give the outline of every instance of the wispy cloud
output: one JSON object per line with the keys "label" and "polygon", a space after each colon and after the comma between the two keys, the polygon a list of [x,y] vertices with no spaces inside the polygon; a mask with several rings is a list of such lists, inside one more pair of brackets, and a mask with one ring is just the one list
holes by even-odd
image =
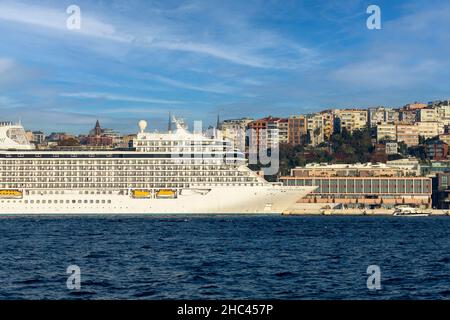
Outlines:
{"label": "wispy cloud", "polygon": [[[110,108],[110,109],[102,111],[101,113],[106,114],[137,114],[158,115],[168,115],[169,113],[169,109],[153,108]],[[170,112],[177,114],[180,113],[180,114],[184,112],[184,110],[174,109],[170,108]]]}
{"label": "wispy cloud", "polygon": [[14,63],[11,59],[1,58],[0,59],[0,75],[6,72],[11,69],[14,65]]}
{"label": "wispy cloud", "polygon": [[272,68],[274,67],[273,63],[261,57],[247,53],[240,52],[236,49],[232,50],[215,44],[211,44],[185,41],[187,42],[167,41],[152,41],[147,44],[152,47],[170,50],[182,51],[202,54],[229,61],[237,64],[260,68]]}
{"label": "wispy cloud", "polygon": [[372,60],[359,63],[355,63],[348,65],[333,72],[331,76],[336,81],[350,84],[354,86],[370,88],[379,90],[381,88],[402,88],[420,84],[429,81],[430,77],[442,66],[438,61],[421,61],[413,65],[404,64],[402,60],[386,59],[382,59],[378,60]]}
{"label": "wispy cloud", "polygon": [[122,101],[143,103],[158,104],[180,104],[184,103],[183,101],[169,100],[153,98],[143,97],[139,97],[124,95],[119,95],[107,93],[97,92],[76,92],[72,93],[61,93],[60,96],[63,97],[67,97],[85,99],[101,99],[115,101]]}
{"label": "wispy cloud", "polygon": [[410,100],[427,100],[447,96],[450,83],[444,73],[450,66],[450,4],[439,0],[381,1],[383,30],[368,31],[365,22],[368,0],[347,0],[338,2],[304,1],[175,0],[91,1],[79,0],[82,13],[81,30],[70,31],[66,27],[66,5],[56,0],[47,0],[39,4],[32,0],[0,0],[0,27],[3,31],[0,46],[0,100],[3,118],[29,112],[28,120],[50,123],[60,121],[69,127],[71,120],[81,129],[98,116],[118,126],[123,126],[122,118],[132,119],[156,114],[165,119],[168,108],[196,118],[207,117],[213,123],[217,109],[222,109],[225,116],[263,116],[268,113],[286,115],[342,106],[406,103]]}
{"label": "wispy cloud", "polygon": [[0,109],[10,109],[19,108],[23,106],[23,103],[20,102],[8,96],[0,95]]}
{"label": "wispy cloud", "polygon": [[[366,31],[367,41],[358,46],[358,51],[354,50],[349,52],[349,60],[329,73],[329,78],[336,83],[343,85],[342,89],[346,91],[349,95],[353,92],[373,92],[370,96],[374,99],[381,92],[396,90],[404,90],[413,94],[427,90],[429,99],[435,94],[435,90],[442,86],[442,81],[438,80],[442,71],[450,67],[450,50],[449,39],[450,28],[447,22],[450,18],[450,4],[441,2],[433,5],[408,6],[400,7],[405,12],[397,18],[384,21],[382,31]],[[435,87],[430,91],[429,87]]]}
{"label": "wispy cloud", "polygon": [[201,86],[199,85],[195,85],[188,83],[176,80],[166,77],[158,75],[152,74],[154,75],[150,75],[150,78],[159,82],[175,87],[183,89],[191,90],[196,91],[207,92],[221,94],[226,94],[236,92],[236,88],[231,87],[223,84],[209,84]]}
{"label": "wispy cloud", "polygon": [[21,23],[39,27],[47,28],[65,32],[75,32],[85,36],[98,37],[122,42],[124,41],[129,42],[133,38],[118,34],[114,26],[104,22],[96,18],[83,14],[81,19],[82,27],[78,30],[69,30],[66,25],[68,15],[65,10],[66,8],[61,6],[59,10],[48,7],[31,5],[8,1],[0,3],[0,19],[16,23]]}
{"label": "wispy cloud", "polygon": [[[256,29],[248,24],[243,25],[242,32],[234,33],[235,27],[230,33],[226,42],[218,42],[208,38],[203,41],[195,39],[205,38],[196,31],[192,33],[180,31],[180,25],[185,25],[186,21],[178,21],[174,22],[160,14],[153,18],[160,23],[165,23],[163,28],[154,23],[150,25],[140,25],[131,21],[125,21],[115,26],[113,22],[105,22],[105,18],[94,17],[88,12],[82,10],[81,29],[75,31],[66,29],[66,20],[68,16],[65,11],[49,7],[29,5],[12,2],[0,3],[0,20],[15,22],[78,35],[100,38],[143,48],[165,50],[197,54],[214,58],[240,65],[257,68],[298,68],[301,64],[305,65],[318,58],[315,51],[271,32]],[[276,55],[266,54],[265,51],[275,51]],[[229,23],[227,27],[232,27],[233,23]],[[281,52],[282,59],[277,58]],[[222,15],[229,15],[223,11]],[[231,22],[236,23],[236,18]],[[239,35],[245,30],[244,35]]]}
{"label": "wispy cloud", "polygon": [[18,84],[23,85],[23,83],[29,83],[33,81],[36,77],[38,73],[37,71],[21,65],[17,63],[14,59],[2,57],[0,57],[0,90],[12,87]]}

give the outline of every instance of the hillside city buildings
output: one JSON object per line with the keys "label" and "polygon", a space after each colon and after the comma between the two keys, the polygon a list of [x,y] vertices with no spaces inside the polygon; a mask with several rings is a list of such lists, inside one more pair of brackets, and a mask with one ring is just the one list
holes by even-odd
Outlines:
{"label": "hillside city buildings", "polygon": [[[403,143],[408,147],[418,146],[426,139],[438,139],[446,144],[450,143],[450,100],[427,103],[412,103],[400,108],[377,107],[366,109],[359,108],[337,109],[329,109],[314,113],[292,115],[286,118],[271,116],[259,119],[246,118],[236,119],[227,119],[219,122],[214,130],[219,129],[222,138],[230,140],[238,150],[243,151],[251,144],[257,145],[268,149],[280,146],[281,144],[302,145],[314,147],[326,144],[334,134],[346,131],[350,134],[358,130],[369,129],[376,142],[386,146],[386,153],[392,154],[394,149],[399,148],[393,143]],[[87,135],[74,136],[63,132],[54,132],[46,136],[42,131],[27,132],[27,137],[29,141],[39,146],[55,146],[66,140],[71,140],[81,146],[98,147],[126,147],[129,141],[122,135],[112,129],[102,128],[98,120]]]}
{"label": "hillside city buildings", "polygon": [[[213,128],[216,136],[220,130],[220,137],[231,141],[235,148],[243,152],[248,151],[248,146],[253,145],[266,149],[278,147],[283,144],[308,146],[315,147],[326,145],[335,133],[341,133],[345,131],[351,134],[358,130],[369,129],[375,142],[382,145],[386,154],[391,155],[399,151],[399,146],[402,142],[407,148],[421,146],[426,140],[435,139],[447,145],[450,143],[450,100],[426,103],[412,103],[399,108],[378,107],[366,109],[359,108],[337,109],[329,109],[314,113],[292,115],[285,118],[270,116],[259,119],[244,118],[238,119],[229,119],[218,122],[217,128]],[[46,136],[42,131],[27,132],[27,137],[30,142],[43,147],[65,146],[98,147],[104,148],[117,147],[127,147],[130,140],[112,129],[102,128],[98,120],[92,130],[86,135],[75,136],[62,132],[54,132]],[[446,157],[448,148],[440,148],[444,151],[444,155],[439,154],[436,159]]]}
{"label": "hillside city buildings", "polygon": [[[278,178],[285,185],[316,185],[320,188],[301,201],[312,203],[321,203],[353,207],[394,206],[400,204],[404,204],[450,208],[450,161],[449,154],[450,134],[450,100],[425,103],[412,103],[399,108],[381,107],[365,108],[329,109],[314,113],[296,114],[285,118],[272,116],[257,119],[247,118],[218,120],[217,125],[208,129],[209,134],[217,138],[229,140],[234,147],[240,151],[248,154],[250,146],[255,146],[259,149],[269,150],[283,145],[300,146],[309,150],[329,150],[334,135],[346,133],[350,135],[362,130],[367,130],[372,138],[374,155],[384,154],[389,161],[384,164],[312,164],[292,169],[290,175]],[[27,139],[39,148],[70,148],[91,149],[126,148],[131,146],[136,135],[122,135],[112,129],[102,128],[98,120],[88,134],[75,136],[62,132],[56,132],[46,135],[41,131],[27,132]],[[417,152],[421,154],[421,159],[415,160]],[[413,150],[411,154],[405,154],[405,150]]]}

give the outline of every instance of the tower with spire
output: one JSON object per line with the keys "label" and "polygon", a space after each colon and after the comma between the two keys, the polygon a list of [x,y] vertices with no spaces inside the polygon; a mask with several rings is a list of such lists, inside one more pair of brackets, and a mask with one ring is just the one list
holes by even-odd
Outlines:
{"label": "tower with spire", "polygon": [[102,130],[100,124],[99,125],[99,120],[97,120],[95,125],[94,132],[95,136],[100,136],[102,134]]}

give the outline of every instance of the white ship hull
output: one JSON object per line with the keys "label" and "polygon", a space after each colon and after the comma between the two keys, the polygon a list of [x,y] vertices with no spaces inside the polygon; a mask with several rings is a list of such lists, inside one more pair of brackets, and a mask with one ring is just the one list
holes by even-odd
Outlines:
{"label": "white ship hull", "polygon": [[107,194],[85,194],[79,191],[66,191],[62,194],[35,194],[25,195],[20,199],[2,199],[0,203],[0,214],[15,215],[30,215],[37,214],[41,215],[88,214],[200,214],[247,214],[270,213],[281,213],[296,203],[296,201],[313,191],[316,187],[289,187],[270,185],[263,186],[239,186],[217,187],[184,190],[174,199],[141,198],[137,199],[129,195],[122,195],[117,193]]}

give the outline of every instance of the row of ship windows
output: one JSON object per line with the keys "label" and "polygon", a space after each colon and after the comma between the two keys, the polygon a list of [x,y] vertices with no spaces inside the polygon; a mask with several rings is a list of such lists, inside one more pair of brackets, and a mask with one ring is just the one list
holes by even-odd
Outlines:
{"label": "row of ship windows", "polygon": [[112,172],[78,171],[38,171],[40,172],[33,171],[28,172],[10,172],[0,173],[0,177],[7,179],[14,177],[115,177],[119,178],[128,177],[133,177],[164,178],[189,177],[193,178],[198,177],[212,177],[216,178],[225,177],[248,177],[253,176],[248,172],[237,171],[233,172],[206,172],[202,171],[194,172],[152,172],[138,171],[130,172],[132,171]]}
{"label": "row of ship windows", "polygon": [[84,203],[85,204],[95,204],[107,204],[105,203],[111,204],[111,200],[94,200],[90,199],[92,200],[1,200],[1,203],[15,203],[34,204],[34,203],[38,204],[42,203],[43,204],[65,204],[63,203],[70,204],[76,204],[76,203],[80,204]]}
{"label": "row of ship windows", "polygon": [[[108,183],[42,183],[0,183],[1,188],[19,189],[23,188],[46,189],[73,189],[88,188],[92,189],[103,188],[108,188],[113,190],[130,188],[130,184]],[[216,183],[167,183],[156,183],[151,184],[145,183],[134,183],[132,188],[158,189],[165,188],[185,188],[203,186],[207,187],[216,186],[259,186],[264,185],[264,183],[255,181],[249,182]]]}
{"label": "row of ship windows", "polygon": [[18,170],[34,170],[38,169],[49,170],[157,170],[159,171],[164,170],[168,170],[172,171],[175,170],[183,171],[194,170],[208,170],[210,171],[219,170],[223,171],[233,169],[237,166],[232,165],[232,166],[227,165],[221,166],[206,166],[192,165],[188,166],[184,165],[158,166],[149,165],[145,166],[140,166],[132,165],[134,166],[111,165],[96,165],[92,166],[80,165],[76,166],[64,165],[35,165],[31,166],[19,165],[16,163],[15,165],[7,166],[0,166],[0,170],[5,171]]}
{"label": "row of ship windows", "polygon": [[11,183],[22,183],[26,182],[33,183],[58,182],[76,182],[99,183],[103,182],[120,183],[131,185],[135,183],[167,183],[190,182],[206,182],[210,183],[233,182],[250,182],[259,180],[255,177],[228,177],[214,178],[208,177],[204,178],[192,177],[174,177],[166,178],[168,177],[159,178],[137,177],[125,177],[121,178],[117,177],[9,177],[7,178],[0,178],[0,185]]}
{"label": "row of ship windows", "polygon": [[137,140],[136,144],[139,146],[144,146],[142,145],[149,146],[195,146],[222,146],[229,145],[231,144],[227,141],[215,141],[193,140],[185,141],[181,140],[177,141],[168,141],[148,140]]}
{"label": "row of ship windows", "polygon": [[201,170],[208,171],[235,171],[235,168],[226,166],[227,167],[205,167],[201,166],[179,167],[169,167],[147,166],[131,166],[127,167],[119,166],[18,166],[12,167],[0,167],[0,171],[26,171],[39,170],[70,171],[85,170],[108,171],[121,171],[125,170],[130,171],[130,170],[151,171],[174,171],[178,172],[191,171],[197,171]]}
{"label": "row of ship windows", "polygon": [[[54,190],[56,191],[50,190],[39,191],[35,190],[27,190],[26,193],[28,195],[40,194],[41,195],[48,194],[52,195],[54,194],[56,195],[61,194],[65,194],[65,192],[64,191]],[[84,190],[86,191],[80,191],[77,193],[82,194],[99,194],[97,195],[103,194],[103,195],[107,194],[111,194],[114,193],[110,190],[111,191],[102,190],[92,191],[88,191]],[[127,190],[123,190],[119,192],[119,194],[123,194]]]}
{"label": "row of ship windows", "polygon": [[140,170],[107,170],[103,171],[97,170],[63,170],[41,169],[36,169],[34,170],[0,171],[0,176],[6,177],[13,176],[87,176],[143,176],[141,175],[150,176],[245,176],[250,174],[250,171],[223,170],[219,171],[201,170],[188,170],[184,171],[170,170],[156,170],[152,171]]}
{"label": "row of ship windows", "polygon": [[232,151],[225,148],[202,148],[188,147],[190,148],[183,147],[166,147],[168,148],[160,147],[159,147],[137,146],[139,147],[136,148],[140,151],[149,152],[174,152],[179,153],[196,152],[203,153],[202,157],[203,155],[205,158],[207,153],[221,152]]}
{"label": "row of ship windows", "polygon": [[[4,181],[0,180],[0,184],[5,183],[32,182],[40,183],[45,182],[113,182],[124,182],[132,183],[145,182],[149,183],[156,182],[164,182],[164,179],[146,178],[133,177],[123,178],[119,178],[115,177],[111,178],[91,177],[92,178],[84,177],[51,177],[47,178],[43,177],[32,178],[26,177],[10,177]],[[175,178],[171,178],[166,181],[173,182],[203,182],[201,181],[210,182],[235,182],[256,181],[256,178],[252,177],[238,177],[216,178],[200,178],[196,177],[188,178],[177,177]]]}
{"label": "row of ship windows", "polygon": [[15,177],[118,177],[116,178],[125,177],[140,177],[144,176],[149,177],[220,177],[245,177],[250,175],[245,172],[202,172],[204,171],[196,172],[122,172],[94,172],[90,171],[76,172],[67,171],[67,172],[42,171],[40,172],[27,172],[19,173],[15,172],[7,173],[0,173],[0,177],[4,177],[8,178]]}
{"label": "row of ship windows", "polygon": [[137,167],[157,169],[164,168],[185,168],[187,169],[195,167],[202,167],[210,169],[224,169],[231,168],[236,166],[236,164],[230,164],[221,162],[210,164],[202,164],[200,163],[192,164],[174,163],[162,165],[148,164],[135,164],[131,165],[117,164],[93,164],[89,165],[85,164],[64,164],[60,163],[56,164],[51,164],[47,163],[43,164],[26,164],[18,162],[8,165],[0,165],[0,169],[23,168],[50,167],[55,168],[55,167],[76,168],[135,168]]}
{"label": "row of ship windows", "polygon": [[[197,158],[193,158],[173,157],[175,158],[154,160],[150,159],[142,160],[83,160],[67,160],[63,159],[43,160],[16,159],[14,160],[0,160],[0,165],[21,164],[26,164],[33,165],[37,164],[58,165],[64,164],[63,165],[101,164],[106,165],[108,164],[113,165],[147,164],[162,165],[166,164],[170,165],[177,164],[202,164],[206,165],[223,164],[223,158],[213,158],[209,159]],[[235,160],[240,160],[238,159],[232,159]]]}
{"label": "row of ship windows", "polygon": [[181,182],[169,183],[132,183],[132,187],[130,183],[83,182],[71,182],[67,183],[55,182],[20,182],[0,183],[0,188],[21,189],[23,188],[28,189],[64,189],[68,190],[79,189],[84,189],[95,190],[99,188],[103,188],[111,190],[125,189],[132,188],[132,189],[139,188],[151,189],[166,188],[183,188],[201,185],[216,186],[249,186],[258,185],[263,182],[251,181],[246,182],[244,181],[236,181],[234,182],[219,183],[215,182],[195,182],[185,183]]}
{"label": "row of ship windows", "polygon": [[149,142],[148,142],[139,141],[134,144],[134,147],[153,147],[157,150],[159,151],[165,148],[170,149],[181,149],[188,150],[197,149],[200,151],[215,149],[220,150],[227,150],[227,149],[231,150],[231,144],[214,144],[202,145],[201,143],[197,143],[173,144],[161,144]]}

